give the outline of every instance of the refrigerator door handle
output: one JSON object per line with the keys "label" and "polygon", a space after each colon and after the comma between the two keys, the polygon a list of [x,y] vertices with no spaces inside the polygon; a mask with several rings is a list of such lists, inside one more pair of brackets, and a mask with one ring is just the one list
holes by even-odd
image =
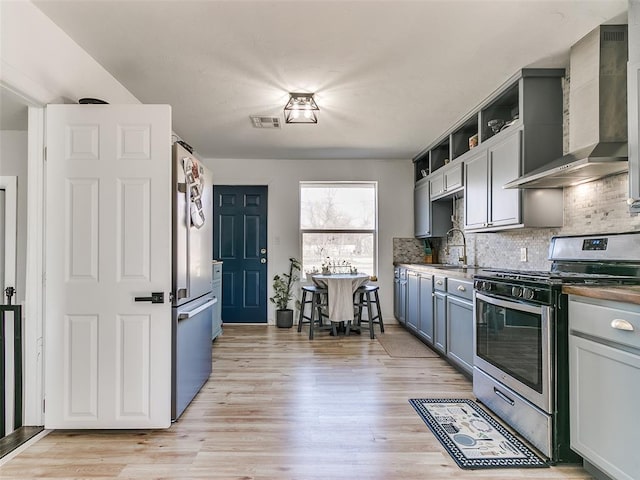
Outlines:
{"label": "refrigerator door handle", "polygon": [[202,305],[192,310],[178,314],[178,320],[182,320],[190,318],[213,306],[217,301],[216,297]]}
{"label": "refrigerator door handle", "polygon": [[[187,284],[185,290],[185,297],[189,297],[189,291],[191,287],[191,187],[187,178],[185,178],[186,187],[185,196],[187,200],[185,203],[186,207],[186,211],[184,216],[185,226],[187,230],[187,245],[186,266],[186,278]],[[182,161],[183,167],[188,158],[183,158]]]}

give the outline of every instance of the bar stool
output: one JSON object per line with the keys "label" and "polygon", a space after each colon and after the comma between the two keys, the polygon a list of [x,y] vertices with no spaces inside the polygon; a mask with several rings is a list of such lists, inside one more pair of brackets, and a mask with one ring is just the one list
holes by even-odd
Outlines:
{"label": "bar stool", "polygon": [[[300,303],[300,310],[298,322],[298,332],[301,332],[303,324],[309,324],[309,339],[312,340],[314,336],[314,330],[323,330],[332,329],[337,336],[333,323],[325,325],[322,320],[328,316],[322,311],[323,307],[328,307],[328,290],[314,285],[304,285],[302,288],[302,297]],[[311,305],[310,311],[309,315],[305,315],[306,305]]]}
{"label": "bar stool", "polygon": [[[367,308],[368,324],[371,339],[375,339],[374,330],[374,325],[378,324],[380,328],[380,332],[384,334],[384,328],[378,292],[380,287],[376,285],[363,285],[357,289],[354,295],[354,305],[356,309],[355,318],[354,320],[356,325],[362,327],[362,316],[363,308]],[[372,305],[375,305],[376,313],[374,316]]]}

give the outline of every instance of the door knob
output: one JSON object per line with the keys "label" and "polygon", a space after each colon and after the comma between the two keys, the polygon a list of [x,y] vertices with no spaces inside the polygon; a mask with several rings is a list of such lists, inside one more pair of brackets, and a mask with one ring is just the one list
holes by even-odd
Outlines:
{"label": "door knob", "polygon": [[152,292],[150,297],[134,297],[135,302],[149,302],[158,304],[159,303],[164,303],[164,292]]}

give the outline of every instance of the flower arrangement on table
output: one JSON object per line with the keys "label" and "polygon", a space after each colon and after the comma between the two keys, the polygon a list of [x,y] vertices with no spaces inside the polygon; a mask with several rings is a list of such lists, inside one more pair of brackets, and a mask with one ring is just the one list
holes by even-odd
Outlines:
{"label": "flower arrangement on table", "polygon": [[348,273],[353,274],[357,273],[357,267],[352,266],[351,262],[346,260],[338,261],[333,260],[329,257],[326,257],[323,261],[321,265],[322,273],[328,275],[333,274]]}

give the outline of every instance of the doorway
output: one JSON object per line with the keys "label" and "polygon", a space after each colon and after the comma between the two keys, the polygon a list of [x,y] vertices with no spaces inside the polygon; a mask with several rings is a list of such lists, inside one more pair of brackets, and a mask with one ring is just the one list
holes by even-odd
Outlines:
{"label": "doorway", "polygon": [[223,262],[222,301],[222,319],[224,323],[267,323],[267,214],[268,186],[241,186],[213,185],[214,205],[214,240],[213,257]]}

